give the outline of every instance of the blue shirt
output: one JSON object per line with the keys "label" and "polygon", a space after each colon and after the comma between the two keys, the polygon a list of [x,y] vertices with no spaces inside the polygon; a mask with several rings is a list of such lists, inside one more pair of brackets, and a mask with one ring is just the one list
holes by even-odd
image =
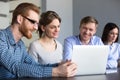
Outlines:
{"label": "blue shirt", "polygon": [[[71,60],[72,56],[72,52],[74,44],[75,45],[82,45],[82,44],[79,38],[79,35],[75,36],[71,36],[65,39],[64,42],[64,47],[63,54],[64,52],[63,57],[63,61],[70,60]],[[95,36],[93,36],[90,41],[89,44],[90,45],[103,45],[103,43],[99,37]]]}
{"label": "blue shirt", "polygon": [[117,68],[118,62],[119,57],[120,59],[120,44],[116,43],[111,44],[113,45],[109,45],[110,51],[110,52],[108,56],[107,68]]}
{"label": "blue shirt", "polygon": [[24,44],[22,40],[18,41],[20,42],[15,43],[15,41],[11,31],[10,27],[9,27],[5,29],[0,31],[0,79],[4,78],[8,78],[23,77],[51,77],[52,75],[52,70],[53,66],[56,66],[54,65],[40,65],[40,64],[35,62],[33,58],[26,52],[26,49]]}

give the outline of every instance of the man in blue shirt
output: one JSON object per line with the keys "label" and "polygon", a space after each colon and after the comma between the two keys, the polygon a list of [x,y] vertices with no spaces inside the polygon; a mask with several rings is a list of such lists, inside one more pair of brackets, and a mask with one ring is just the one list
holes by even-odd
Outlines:
{"label": "man in blue shirt", "polygon": [[98,22],[94,17],[90,16],[87,16],[85,17],[81,20],[79,29],[80,31],[79,35],[77,35],[71,36],[65,39],[64,42],[64,50],[63,59],[64,61],[69,60],[73,59],[72,58],[73,46],[76,45],[103,45],[103,44],[100,38],[96,36],[93,35],[96,33],[96,32],[98,24]]}
{"label": "man in blue shirt", "polygon": [[23,37],[25,37],[29,39],[32,38],[32,32],[38,28],[39,17],[40,11],[39,13],[39,8],[33,4],[29,3],[20,3],[16,8],[13,13],[13,16],[11,25],[5,29],[0,31],[0,79],[7,78],[27,77],[62,77],[67,77],[74,76],[76,71],[76,65],[73,63],[69,61],[68,61],[64,63],[59,64],[61,65],[55,64],[42,65],[40,64],[35,62],[33,58],[27,53],[25,46],[22,40],[20,39]]}

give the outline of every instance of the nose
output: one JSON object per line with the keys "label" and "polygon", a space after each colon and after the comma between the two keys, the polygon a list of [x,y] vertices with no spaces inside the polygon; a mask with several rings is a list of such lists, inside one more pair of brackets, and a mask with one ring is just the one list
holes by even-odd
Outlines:
{"label": "nose", "polygon": [[84,31],[86,32],[87,35],[89,32],[89,30]]}
{"label": "nose", "polygon": [[56,30],[56,32],[59,32],[60,31],[60,27],[57,27]]}
{"label": "nose", "polygon": [[38,30],[38,24],[36,22],[34,25],[34,29],[37,30]]}

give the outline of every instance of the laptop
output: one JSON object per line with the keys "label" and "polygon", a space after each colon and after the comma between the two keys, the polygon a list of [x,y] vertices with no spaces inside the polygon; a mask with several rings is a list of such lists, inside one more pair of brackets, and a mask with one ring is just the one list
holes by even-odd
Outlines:
{"label": "laptop", "polygon": [[100,74],[105,74],[106,70],[107,61],[109,49],[109,47],[104,45],[93,45],[95,46],[91,45],[74,45],[73,48],[72,61],[77,64],[77,71],[76,75],[85,75]]}

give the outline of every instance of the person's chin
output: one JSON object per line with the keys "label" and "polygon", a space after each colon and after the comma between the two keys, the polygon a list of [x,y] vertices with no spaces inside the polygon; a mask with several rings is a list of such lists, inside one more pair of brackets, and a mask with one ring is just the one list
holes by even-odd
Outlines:
{"label": "person's chin", "polygon": [[54,38],[58,38],[58,36],[54,36]]}
{"label": "person's chin", "polygon": [[28,34],[26,37],[28,38],[26,39],[31,39],[32,38],[32,34]]}
{"label": "person's chin", "polygon": [[59,35],[57,34],[53,36],[57,38]]}

